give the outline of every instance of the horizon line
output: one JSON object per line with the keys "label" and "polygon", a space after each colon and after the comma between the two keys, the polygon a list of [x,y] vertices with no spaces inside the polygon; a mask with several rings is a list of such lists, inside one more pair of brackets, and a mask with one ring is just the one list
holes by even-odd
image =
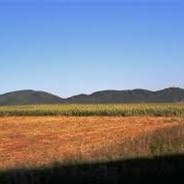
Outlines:
{"label": "horizon line", "polygon": [[61,97],[63,96],[58,95],[53,92],[45,90],[41,90],[27,89],[15,90],[10,91],[0,94],[0,96],[15,92],[28,91],[39,92],[43,92],[48,93],[52,95],[56,96],[63,99],[67,99],[73,97],[81,95],[88,95],[88,96],[93,94],[96,93],[100,92],[115,91],[119,91],[117,92],[124,91],[129,91],[140,90],[144,90],[152,92],[156,92],[161,91],[167,89],[172,89],[170,88],[178,89],[176,88],[184,90],[184,87],[174,86],[168,86],[170,87],[161,88],[156,90],[152,90],[144,88],[140,88],[124,89],[105,89],[99,90],[89,93],[79,93],[75,95],[75,94],[71,96],[65,97]]}

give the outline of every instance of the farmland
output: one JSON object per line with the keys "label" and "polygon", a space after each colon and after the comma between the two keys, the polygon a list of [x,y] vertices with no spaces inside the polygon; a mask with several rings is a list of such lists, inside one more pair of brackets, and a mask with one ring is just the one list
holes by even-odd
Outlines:
{"label": "farmland", "polygon": [[[107,173],[112,171],[112,165],[115,161],[113,168],[118,171],[114,172],[114,178],[118,178],[119,175],[124,176],[124,171],[132,173],[139,171],[140,177],[151,169],[155,168],[156,172],[170,164],[175,163],[174,168],[176,167],[176,162],[172,162],[172,157],[168,159],[164,157],[162,162],[157,163],[154,167],[149,164],[146,166],[142,166],[134,168],[129,166],[129,161],[127,161],[118,168],[124,168],[121,175],[117,169],[117,164],[118,166],[122,160],[141,158],[151,159],[155,162],[156,156],[172,155],[174,154],[179,155],[184,154],[184,104],[127,104],[123,105],[56,105],[12,106],[0,106],[0,113],[0,182],[3,183],[24,183],[46,183],[41,180],[47,176],[48,179],[47,184],[59,172],[59,178],[68,178],[68,175],[77,176],[90,176],[90,172],[94,174],[94,178],[99,177],[99,171],[106,181],[107,177]],[[85,171],[79,171],[83,164],[90,164]],[[93,171],[93,164],[99,163],[97,171]],[[183,160],[179,160],[179,169],[183,166]],[[47,173],[41,177],[43,171]],[[135,162],[141,164],[140,160]],[[68,168],[62,169],[66,166]],[[36,175],[32,174],[36,172]],[[109,162],[111,163],[108,167]]]}
{"label": "farmland", "polygon": [[[0,146],[0,168],[10,168],[34,166],[38,166],[51,163],[55,161],[67,162],[74,161],[80,161],[84,160],[88,161],[95,160],[120,157],[122,155],[128,157],[140,154],[140,156],[152,154],[149,149],[149,145],[142,145],[139,150],[125,151],[121,153],[123,149],[121,148],[125,142],[143,134],[148,134],[148,135],[156,130],[175,127],[182,125],[182,120],[179,118],[156,118],[150,117],[144,118],[128,117],[124,118],[118,117],[30,117],[6,117],[4,118],[0,118],[0,130],[1,132],[0,137],[1,141]],[[171,152],[176,150],[170,150]]]}
{"label": "farmland", "polygon": [[94,105],[82,105],[76,104],[72,105],[71,104],[59,105],[40,105],[8,106],[0,106],[0,116],[126,116],[158,116],[162,117],[177,116],[184,116],[184,105],[183,103],[179,104],[173,104],[175,103],[171,104],[124,104]]}

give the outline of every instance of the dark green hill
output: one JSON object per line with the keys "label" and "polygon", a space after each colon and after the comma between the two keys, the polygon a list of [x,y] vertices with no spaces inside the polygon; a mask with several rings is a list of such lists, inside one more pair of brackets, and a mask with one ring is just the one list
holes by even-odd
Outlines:
{"label": "dark green hill", "polygon": [[0,105],[16,105],[33,104],[46,104],[61,103],[62,101],[62,99],[61,98],[54,95],[50,94],[46,92],[39,91],[27,90],[21,90],[23,91],[18,91],[7,93],[3,95],[0,95]]}
{"label": "dark green hill", "polygon": [[158,91],[152,91],[141,89],[129,90],[125,90],[119,91],[113,90],[101,91],[93,93],[89,95],[83,94],[64,99],[46,92],[40,91],[27,90],[17,91],[0,95],[0,105],[13,105],[36,104],[46,104],[65,103],[88,104],[111,103],[155,103],[162,102],[160,103],[171,102],[184,102],[184,89],[178,88],[168,88]]}
{"label": "dark green hill", "polygon": [[131,90],[117,91],[113,90],[96,92],[90,95],[82,95],[74,96],[65,100],[65,102],[70,103],[118,103],[148,103],[167,102],[180,102],[184,101],[184,90],[180,88],[168,88],[163,90],[157,91],[156,92],[140,89]]}

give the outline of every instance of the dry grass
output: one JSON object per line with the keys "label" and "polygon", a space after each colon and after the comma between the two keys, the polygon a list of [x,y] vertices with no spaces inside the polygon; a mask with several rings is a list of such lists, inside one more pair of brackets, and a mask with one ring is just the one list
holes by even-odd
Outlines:
{"label": "dry grass", "polygon": [[159,117],[0,117],[0,169],[5,169],[25,166],[26,167],[33,167],[43,165],[47,165],[55,161],[59,161],[63,162],[70,161],[74,159],[87,160],[98,160],[106,152],[112,156],[114,151],[111,145],[119,145],[128,139],[132,139],[139,135],[146,133],[150,133],[160,129],[178,126],[181,122],[181,118]]}

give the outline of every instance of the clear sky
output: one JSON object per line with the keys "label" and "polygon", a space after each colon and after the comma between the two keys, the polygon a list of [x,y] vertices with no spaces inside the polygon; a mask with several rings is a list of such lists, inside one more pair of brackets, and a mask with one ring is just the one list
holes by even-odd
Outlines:
{"label": "clear sky", "polygon": [[143,88],[155,90],[171,86],[176,86],[184,88],[184,4],[179,0],[128,0],[87,0],[39,0],[0,0],[0,94],[10,91],[25,89],[43,90],[65,97],[81,93],[90,93],[98,90],[113,89],[126,89]]}

